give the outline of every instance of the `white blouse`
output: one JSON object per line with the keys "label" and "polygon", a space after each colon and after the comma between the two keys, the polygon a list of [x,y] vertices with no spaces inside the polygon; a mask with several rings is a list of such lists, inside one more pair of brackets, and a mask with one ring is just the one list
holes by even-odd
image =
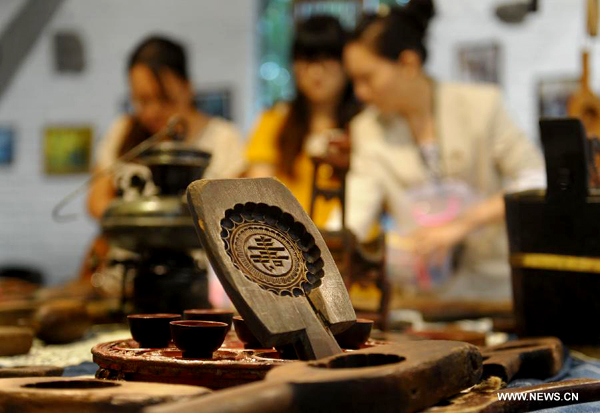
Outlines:
{"label": "white blouse", "polygon": [[[545,173],[543,159],[539,150],[515,125],[504,108],[499,89],[495,86],[440,83],[435,88],[435,117],[441,178],[462,182],[480,199],[486,199],[498,193],[545,187]],[[352,120],[350,132],[352,140],[352,156],[347,189],[347,225],[361,240],[365,240],[384,209],[400,226],[404,223],[410,201],[408,194],[414,189],[428,184],[431,179],[422,151],[415,142],[405,118],[398,117],[385,117],[373,108],[368,108]],[[510,297],[508,249],[504,223],[489,225],[467,236],[457,274],[452,281],[456,286],[454,295],[463,295],[457,298]]]}

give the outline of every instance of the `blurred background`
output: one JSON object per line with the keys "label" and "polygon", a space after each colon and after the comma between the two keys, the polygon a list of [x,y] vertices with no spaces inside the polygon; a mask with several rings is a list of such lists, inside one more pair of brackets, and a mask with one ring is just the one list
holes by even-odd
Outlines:
{"label": "blurred background", "polygon": [[[403,4],[401,0],[294,1],[288,0],[0,0],[0,266],[17,265],[40,269],[47,284],[55,285],[74,278],[92,238],[98,231],[97,223],[86,215],[83,196],[70,205],[67,211],[80,213],[77,221],[61,224],[52,220],[51,212],[56,203],[88,178],[97,145],[115,118],[129,110],[126,60],[133,47],[150,34],[165,34],[185,42],[190,60],[190,74],[196,91],[196,105],[207,112],[229,118],[247,136],[261,110],[280,100],[290,99],[294,87],[288,60],[294,20],[324,12],[336,15],[350,30],[363,10],[376,10],[383,4]],[[564,115],[566,98],[576,87],[581,71],[581,49],[590,46],[591,88],[598,90],[600,58],[585,34],[586,2],[570,0],[540,0],[532,12],[522,13],[498,8],[512,2],[505,0],[437,0],[437,14],[428,37],[430,54],[426,69],[435,78],[443,81],[492,82],[501,85],[509,112],[531,140],[537,141],[539,115]]]}

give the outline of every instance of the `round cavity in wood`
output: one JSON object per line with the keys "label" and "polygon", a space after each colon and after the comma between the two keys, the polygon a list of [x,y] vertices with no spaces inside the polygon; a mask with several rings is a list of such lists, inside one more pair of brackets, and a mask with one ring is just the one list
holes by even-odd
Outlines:
{"label": "round cavity in wood", "polygon": [[379,366],[399,363],[407,359],[404,357],[393,354],[373,353],[367,353],[357,354],[347,353],[322,362],[311,363],[311,366],[315,367],[331,369],[352,368],[359,368]]}
{"label": "round cavity in wood", "polygon": [[221,235],[225,248],[235,267],[239,269],[247,279],[254,282],[264,289],[278,295],[296,297],[307,295],[311,290],[320,286],[324,273],[323,268],[324,264],[320,249],[316,246],[314,237],[307,231],[303,224],[295,220],[290,214],[283,212],[280,208],[260,203],[248,203],[244,204],[236,204],[233,208],[226,211],[221,223]]}
{"label": "round cavity in wood", "polygon": [[47,389],[101,389],[115,387],[120,387],[119,383],[96,380],[67,380],[69,381],[60,380],[58,381],[47,381],[31,383],[20,386],[24,388]]}
{"label": "round cavity in wood", "polygon": [[504,345],[500,345],[494,348],[490,349],[486,351],[487,353],[508,351],[511,350],[521,350],[533,348],[538,347],[543,350],[547,349],[543,345],[543,343],[535,342],[530,343],[521,343],[512,345],[509,343]]}

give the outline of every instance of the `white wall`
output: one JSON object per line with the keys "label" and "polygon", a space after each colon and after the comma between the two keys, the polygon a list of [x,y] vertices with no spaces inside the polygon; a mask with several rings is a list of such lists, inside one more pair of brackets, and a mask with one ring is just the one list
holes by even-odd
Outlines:
{"label": "white wall", "polygon": [[[80,218],[74,223],[59,224],[52,221],[50,213],[53,205],[83,181],[86,176],[56,177],[44,176],[42,132],[45,125],[66,123],[89,124],[94,127],[96,141],[100,139],[119,112],[119,104],[127,92],[125,73],[126,56],[139,41],[151,32],[163,33],[185,41],[189,49],[191,75],[197,86],[232,85],[234,92],[234,116],[239,127],[245,130],[250,124],[253,113],[255,56],[254,35],[256,2],[252,0],[66,0],[53,17],[0,101],[0,125],[13,125],[17,131],[15,156],[12,167],[0,169],[0,266],[9,263],[30,263],[42,269],[54,284],[65,281],[76,274],[87,246],[97,231],[97,225],[85,216],[83,198],[73,203],[68,210],[81,212]],[[57,75],[53,70],[51,34],[62,29],[73,29],[80,33],[86,51],[86,71],[80,75]],[[0,0],[0,33],[10,17],[24,4],[24,0]]]}
{"label": "white wall", "polygon": [[[495,6],[502,3],[510,3],[510,0],[436,0],[438,16],[432,21],[430,35],[430,59],[428,63],[428,71],[440,80],[452,80],[457,78],[458,71],[457,54],[457,47],[460,43],[493,40],[498,40],[502,48],[503,58],[501,76],[507,105],[514,118],[531,138],[538,139],[536,82],[540,77],[569,76],[578,77],[580,72],[581,51],[586,38],[584,28],[586,0],[539,0],[539,12],[528,15],[524,23],[516,26],[508,25],[499,21],[494,15]],[[600,54],[595,52],[592,56],[592,80],[596,90],[600,84]]]}

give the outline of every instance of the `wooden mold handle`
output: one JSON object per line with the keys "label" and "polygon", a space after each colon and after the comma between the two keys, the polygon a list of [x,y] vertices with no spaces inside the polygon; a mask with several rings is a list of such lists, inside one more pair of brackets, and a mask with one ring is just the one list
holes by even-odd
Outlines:
{"label": "wooden mold handle", "polygon": [[581,87],[583,90],[588,91],[590,90],[589,83],[589,53],[586,49],[582,54],[582,68]]}
{"label": "wooden mold handle", "polygon": [[268,413],[290,412],[294,410],[295,400],[293,385],[288,383],[276,383],[264,381],[223,390],[204,396],[184,401],[165,404],[145,409],[143,413]]}
{"label": "wooden mold handle", "polygon": [[587,31],[590,36],[593,37],[597,36],[598,28],[598,0],[587,0]]}

